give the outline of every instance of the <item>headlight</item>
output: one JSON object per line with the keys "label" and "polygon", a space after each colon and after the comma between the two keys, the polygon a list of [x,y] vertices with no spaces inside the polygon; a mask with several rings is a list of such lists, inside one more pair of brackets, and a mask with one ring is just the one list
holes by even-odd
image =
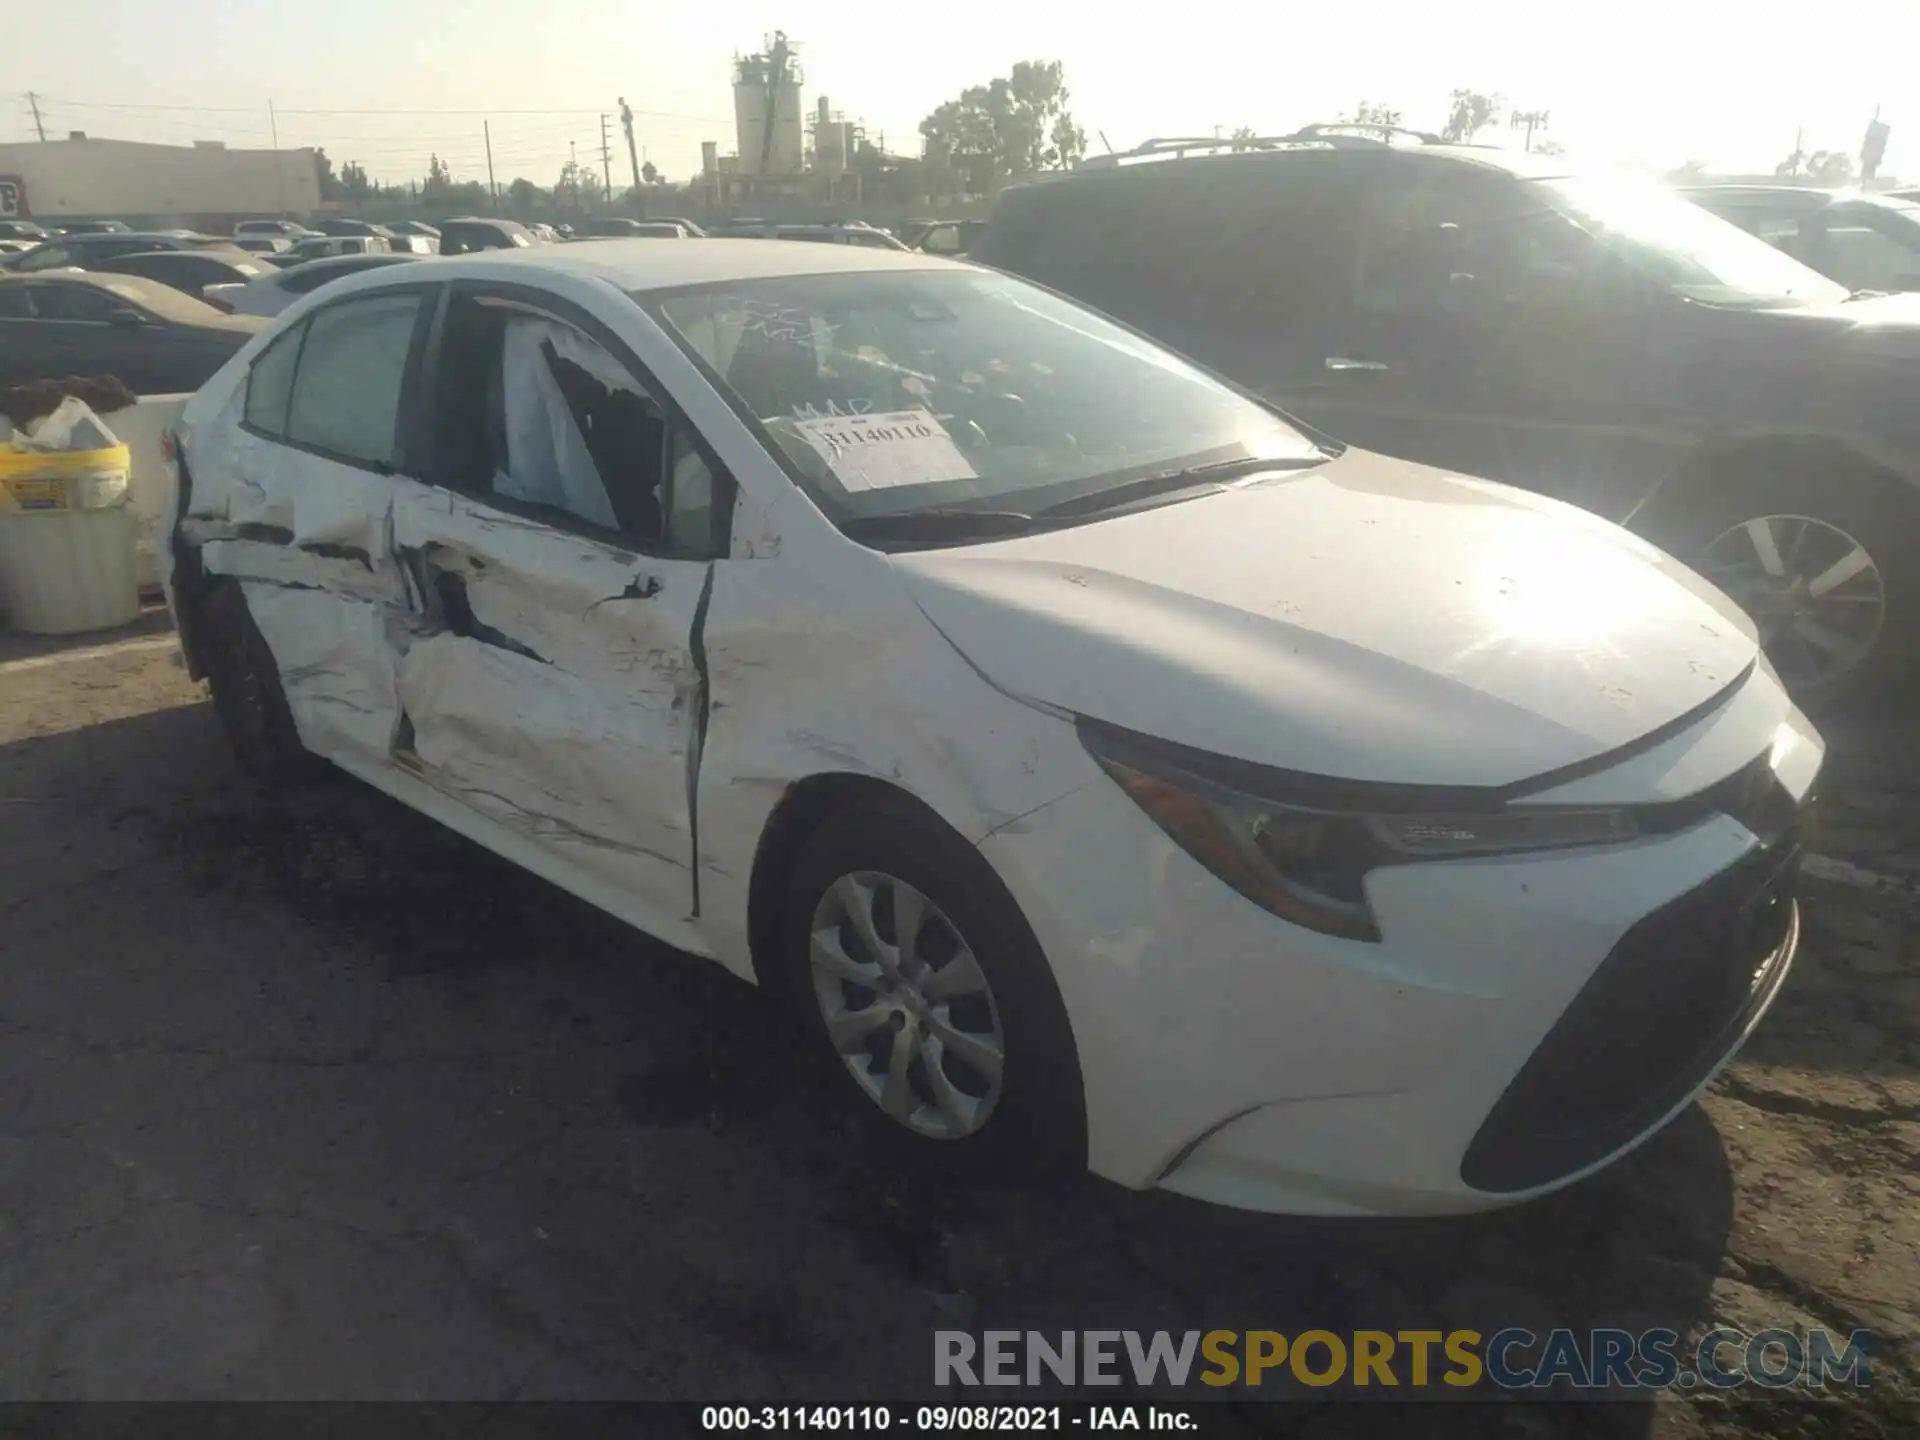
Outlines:
{"label": "headlight", "polygon": [[1298,925],[1343,938],[1376,941],[1381,937],[1365,892],[1364,878],[1375,868],[1426,861],[1557,849],[1630,840],[1639,832],[1632,814],[1622,809],[1513,807],[1488,797],[1478,809],[1456,794],[1447,808],[1423,808],[1419,791],[1343,782],[1300,787],[1347,792],[1337,801],[1313,794],[1287,795],[1289,776],[1252,779],[1257,768],[1240,762],[1216,762],[1236,773],[1231,780],[1209,777],[1206,756],[1170,758],[1161,744],[1141,744],[1106,727],[1083,722],[1079,731],[1091,754],[1158,825],[1209,870],[1255,903]]}

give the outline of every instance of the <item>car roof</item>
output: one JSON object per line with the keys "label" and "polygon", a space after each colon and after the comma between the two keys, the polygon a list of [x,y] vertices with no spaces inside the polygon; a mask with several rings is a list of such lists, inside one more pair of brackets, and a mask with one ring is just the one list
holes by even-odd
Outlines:
{"label": "car roof", "polygon": [[1212,151],[1213,142],[1196,140],[1191,148],[1212,153],[1183,154],[1173,150],[1099,158],[1103,162],[1008,188],[1002,195],[1064,194],[1087,184],[1137,182],[1154,176],[1201,173],[1232,174],[1251,180],[1262,168],[1299,162],[1303,158],[1336,159],[1342,166],[1417,163],[1466,165],[1529,180],[1564,178],[1573,173],[1564,159],[1497,147],[1435,143],[1391,145],[1344,137],[1344,144],[1318,138],[1274,143],[1260,149]]}
{"label": "car roof", "polygon": [[839,273],[948,270],[976,273],[970,266],[911,251],[840,245],[796,245],[761,239],[713,239],[696,245],[660,247],[643,238],[608,238],[586,245],[528,247],[433,259],[433,275],[449,279],[478,278],[509,280],[527,277],[530,271],[600,279],[628,292],[652,292],[699,285]]}
{"label": "car roof", "polygon": [[429,258],[413,252],[376,252],[372,253],[320,257],[293,267],[272,269],[256,279],[270,282],[279,277],[329,272],[351,273],[359,270],[380,268],[392,264]]}
{"label": "car roof", "polygon": [[1714,198],[1780,202],[1798,202],[1809,210],[1823,208],[1839,197],[1825,189],[1786,185],[1742,184],[1707,184],[1676,186],[1679,192],[1692,198]]}
{"label": "car roof", "polygon": [[[240,317],[229,317],[218,310],[161,282],[146,277],[116,274],[53,270],[23,274],[11,273],[0,275],[0,285],[60,284],[85,286],[105,291],[138,305],[171,322],[217,328],[234,328],[225,323]],[[259,327],[249,324],[237,328],[252,329]]]}

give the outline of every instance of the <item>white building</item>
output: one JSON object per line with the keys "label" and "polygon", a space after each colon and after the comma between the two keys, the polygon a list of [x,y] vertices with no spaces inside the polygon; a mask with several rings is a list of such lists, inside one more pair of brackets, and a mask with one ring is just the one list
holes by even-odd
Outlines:
{"label": "white building", "polygon": [[0,184],[13,183],[20,211],[26,217],[49,222],[82,217],[137,217],[147,221],[205,225],[231,219],[311,213],[319,205],[318,176],[313,149],[235,150],[213,141],[181,146],[104,139],[72,138],[0,145]]}

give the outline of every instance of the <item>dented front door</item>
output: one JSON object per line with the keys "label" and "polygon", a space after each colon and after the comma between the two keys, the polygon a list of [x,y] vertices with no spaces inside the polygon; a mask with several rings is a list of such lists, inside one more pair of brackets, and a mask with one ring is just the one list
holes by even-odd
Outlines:
{"label": "dented front door", "polygon": [[444,489],[403,482],[394,501],[393,538],[409,577],[419,621],[395,662],[401,719],[395,762],[594,880],[672,920],[693,911],[691,796],[703,686],[690,643],[711,572],[709,563],[637,555],[605,541],[564,531]]}

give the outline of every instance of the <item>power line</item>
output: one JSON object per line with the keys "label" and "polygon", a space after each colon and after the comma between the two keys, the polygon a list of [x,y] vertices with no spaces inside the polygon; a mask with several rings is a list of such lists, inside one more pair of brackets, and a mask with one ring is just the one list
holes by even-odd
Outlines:
{"label": "power line", "polygon": [[[592,118],[599,112],[580,108],[510,109],[495,107],[469,108],[349,108],[279,107],[277,114],[326,116],[341,115],[458,115],[481,116],[514,115],[562,115]],[[204,113],[261,114],[265,107],[210,106],[152,103],[83,101],[60,97],[41,97],[72,108],[129,111],[153,110]],[[633,113],[660,118],[688,120],[708,124],[733,124],[733,118],[670,112],[637,110]]]}

